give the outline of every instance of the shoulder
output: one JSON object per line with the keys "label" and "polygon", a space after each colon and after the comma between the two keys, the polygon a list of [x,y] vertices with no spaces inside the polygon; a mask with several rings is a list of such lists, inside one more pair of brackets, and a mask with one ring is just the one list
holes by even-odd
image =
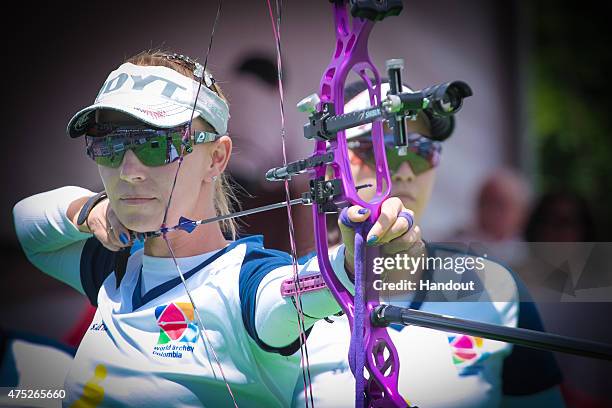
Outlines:
{"label": "shoulder", "polygon": [[[80,273],[81,285],[92,306],[97,306],[97,302],[98,292],[108,277],[117,269],[118,265],[122,261],[120,253],[111,251],[103,246],[95,237],[91,237],[86,241],[81,253],[80,264]],[[136,263],[138,267],[142,264],[143,244],[137,241],[130,249],[127,260],[122,260],[128,264],[123,266],[128,269],[133,268]]]}
{"label": "shoulder", "polygon": [[234,243],[244,245],[244,254],[240,271],[240,275],[239,282],[241,299],[248,295],[247,294],[256,290],[263,278],[273,270],[291,265],[292,261],[291,257],[288,253],[278,250],[265,248],[263,244],[263,237],[260,235],[246,237]]}
{"label": "shoulder", "polygon": [[278,262],[291,263],[291,256],[286,252],[274,249],[266,248],[264,247],[262,235],[255,235],[242,238],[231,245],[244,245],[246,250],[243,265],[248,264],[254,264],[270,262]]}

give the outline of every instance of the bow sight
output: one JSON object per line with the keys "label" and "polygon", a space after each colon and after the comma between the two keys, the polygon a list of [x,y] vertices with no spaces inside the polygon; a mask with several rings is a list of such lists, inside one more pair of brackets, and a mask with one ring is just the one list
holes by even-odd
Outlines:
{"label": "bow sight", "polygon": [[[333,103],[329,102],[322,103],[318,95],[314,93],[300,101],[297,105],[298,110],[309,114],[309,121],[304,126],[304,138],[309,139],[314,139],[322,141],[334,141],[338,132],[382,119],[388,123],[394,134],[394,143],[400,155],[406,154],[408,145],[406,119],[415,119],[419,110],[427,111],[433,117],[449,116],[458,112],[462,106],[463,99],[472,95],[472,91],[468,84],[462,81],[454,81],[436,85],[414,92],[402,92],[402,79],[401,72],[404,66],[403,59],[391,59],[386,62],[387,72],[389,78],[390,90],[380,104],[348,113],[336,115]],[[323,155],[316,155],[304,160],[293,162],[283,167],[278,167],[268,170],[265,177],[269,181],[281,181],[290,179],[294,175],[301,174],[314,167],[332,163],[335,155],[331,151]]]}
{"label": "bow sight", "polygon": [[393,59],[386,62],[387,70],[389,79],[390,91],[387,95],[386,99],[381,102],[387,113],[387,120],[394,133],[394,142],[400,154],[406,154],[407,143],[406,138],[407,131],[405,118],[415,118],[418,111],[423,110],[433,117],[440,116],[451,116],[458,112],[462,106],[463,99],[472,95],[472,91],[468,84],[462,81],[456,81],[435,85],[416,92],[402,92],[402,83],[401,72],[404,66],[403,59]]}
{"label": "bow sight", "polygon": [[[468,84],[462,81],[454,81],[432,86],[416,92],[402,92],[402,84],[401,71],[403,67],[403,59],[392,59],[387,61],[387,71],[389,79],[390,89],[384,100],[378,105],[344,114],[335,115],[333,103],[321,103],[320,98],[316,93],[305,98],[297,104],[298,109],[303,112],[309,113],[309,122],[304,125],[304,137],[308,139],[315,139],[327,141],[334,139],[337,132],[382,119],[388,122],[394,133],[396,146],[404,151],[407,146],[405,118],[415,118],[418,110],[425,110],[436,116],[449,116],[458,112],[462,105],[463,99],[472,95],[472,91]],[[321,104],[321,110],[316,109]]]}

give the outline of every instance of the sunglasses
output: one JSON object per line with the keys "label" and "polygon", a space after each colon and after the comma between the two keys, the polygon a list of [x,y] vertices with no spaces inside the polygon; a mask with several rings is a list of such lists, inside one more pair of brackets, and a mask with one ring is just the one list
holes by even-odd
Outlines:
{"label": "sunglasses", "polygon": [[193,149],[192,145],[216,141],[221,136],[215,133],[203,131],[190,131],[189,125],[170,129],[127,128],[104,125],[96,125],[85,137],[87,155],[99,165],[112,168],[119,167],[127,150],[132,150],[137,157],[144,165],[152,167],[161,166],[178,160],[181,155],[190,153]]}
{"label": "sunglasses", "polygon": [[[437,141],[433,141],[418,133],[409,133],[407,136],[408,146],[406,155],[399,155],[398,150],[394,145],[393,135],[385,135],[385,148],[388,166],[391,171],[397,171],[400,167],[402,163],[407,162],[416,176],[437,166],[440,160],[441,147],[441,143]],[[362,160],[372,168],[375,164],[374,152],[371,140],[352,140],[347,142],[347,146]]]}

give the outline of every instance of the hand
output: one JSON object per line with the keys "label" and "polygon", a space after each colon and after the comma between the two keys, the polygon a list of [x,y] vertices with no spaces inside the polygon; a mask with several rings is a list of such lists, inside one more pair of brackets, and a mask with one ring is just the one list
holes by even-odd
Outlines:
{"label": "hand", "polygon": [[[402,202],[399,198],[391,197],[382,204],[380,216],[369,232],[366,239],[368,246],[380,246],[381,255],[389,256],[404,252],[409,256],[419,257],[425,250],[425,246],[422,240],[420,227],[414,224],[411,227],[405,215],[409,215],[413,219],[414,213],[403,206]],[[351,278],[354,270],[354,240],[355,232],[353,226],[347,225],[343,222],[342,216],[337,220],[345,247],[345,266]],[[351,206],[346,212],[349,222],[358,223],[366,221],[370,215],[369,211],[359,206]]]}
{"label": "hand", "polygon": [[88,232],[93,233],[96,238],[101,242],[103,246],[110,250],[115,252],[125,247],[130,246],[130,234],[127,228],[123,226],[109,204],[109,200],[105,199],[92,208],[83,227],[87,227]]}

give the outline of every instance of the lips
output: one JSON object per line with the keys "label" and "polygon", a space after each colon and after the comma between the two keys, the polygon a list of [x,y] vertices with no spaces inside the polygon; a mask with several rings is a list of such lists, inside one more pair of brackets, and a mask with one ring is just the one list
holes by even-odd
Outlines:
{"label": "lips", "polygon": [[145,204],[154,200],[155,200],[155,198],[149,197],[129,196],[125,196],[127,197],[121,197],[120,200],[122,203],[130,205],[136,205]]}

